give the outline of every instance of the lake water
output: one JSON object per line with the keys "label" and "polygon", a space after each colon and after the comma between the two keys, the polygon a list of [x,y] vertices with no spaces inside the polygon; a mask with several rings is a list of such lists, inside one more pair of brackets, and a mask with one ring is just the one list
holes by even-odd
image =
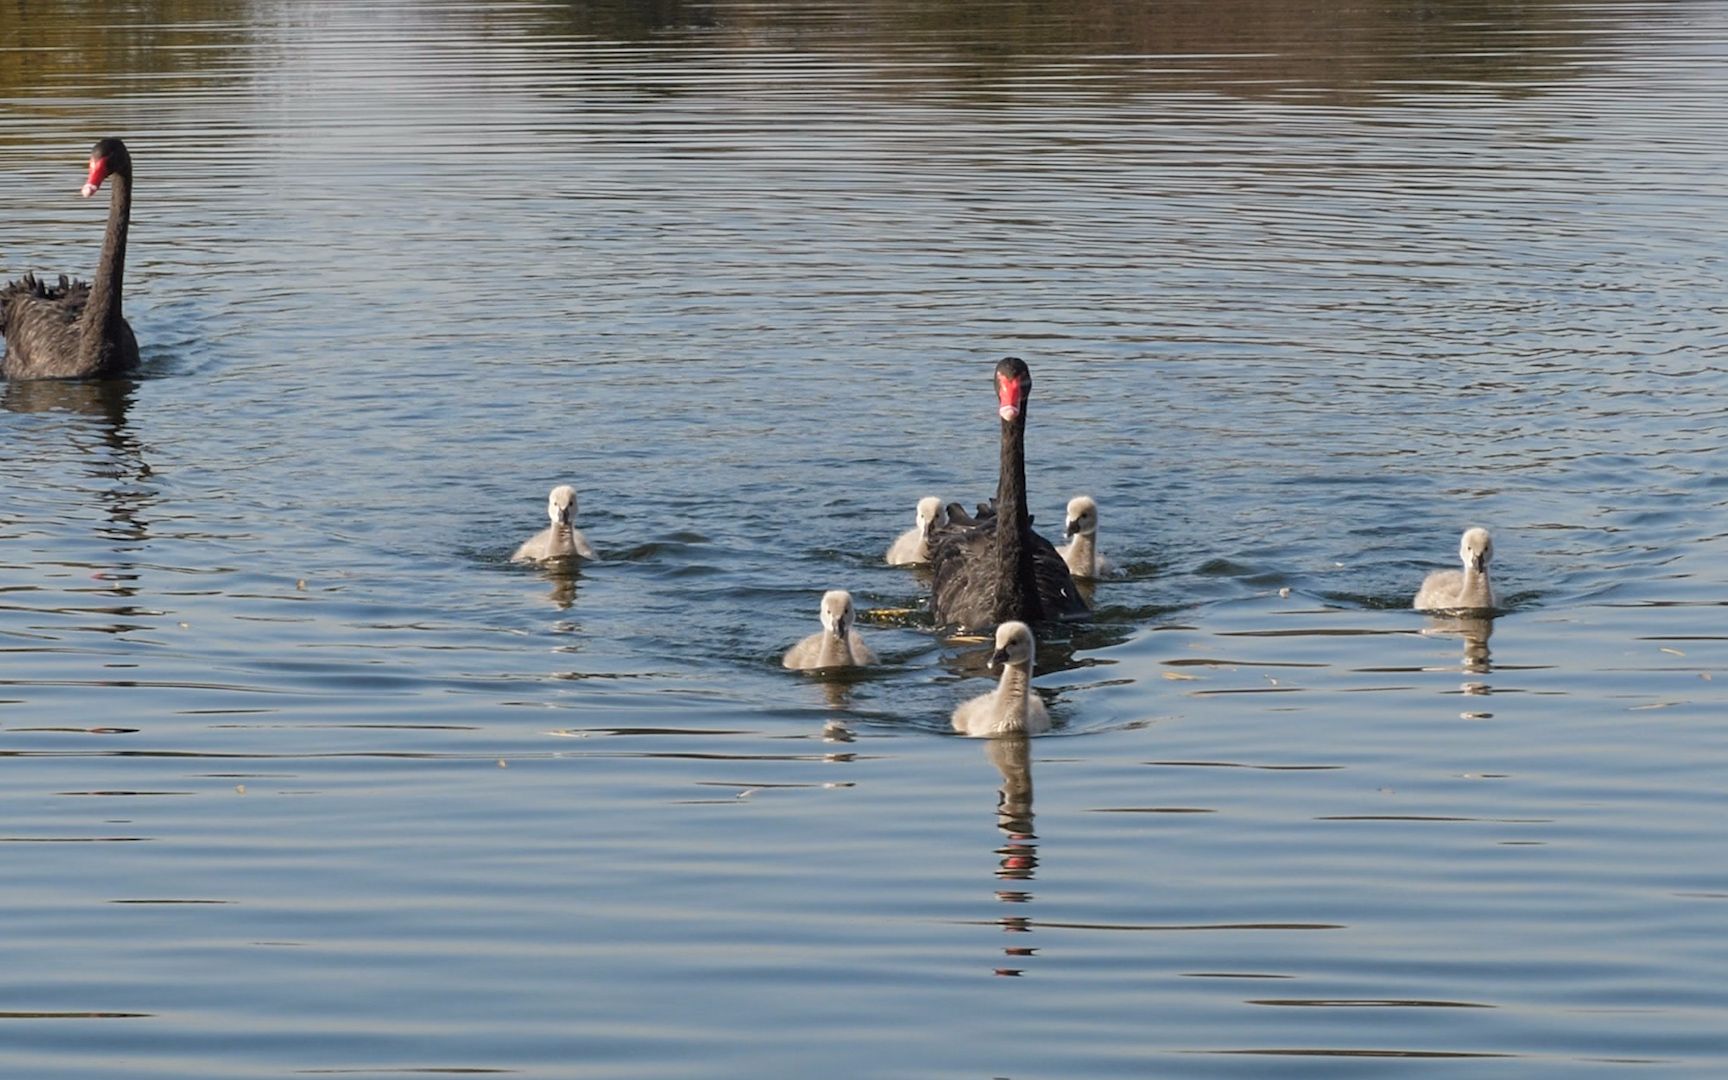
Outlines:
{"label": "lake water", "polygon": [[[93,271],[105,207],[76,197],[91,142],[123,135],[138,169],[126,301],[146,362],[132,382],[0,387],[0,1073],[39,1080],[497,1074],[530,1077],[1719,1077],[1728,1074],[1728,448],[1728,3],[1190,3],[329,3],[148,0],[11,6],[0,31],[0,275]],[[947,713],[989,685],[982,646],[930,632],[918,573],[881,564],[921,494],[975,502],[995,491],[994,360],[1015,353],[1032,365],[1030,499],[1047,534],[1074,493],[1099,499],[1102,546],[1125,570],[1097,586],[1095,620],[1043,636],[1037,682],[1060,727],[1029,743],[955,738]],[[1502,613],[1467,625],[1413,613],[1408,598],[1472,523],[1493,528]],[[828,587],[853,591],[881,665],[840,681],[780,669]],[[508,563],[560,481],[580,489],[580,524],[604,558],[570,577]]]}

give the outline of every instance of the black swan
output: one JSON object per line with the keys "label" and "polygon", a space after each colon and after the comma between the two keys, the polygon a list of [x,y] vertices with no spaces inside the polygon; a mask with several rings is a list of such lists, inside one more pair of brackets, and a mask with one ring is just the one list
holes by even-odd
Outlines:
{"label": "black swan", "polygon": [[109,378],[135,367],[140,359],[135,338],[122,313],[122,284],[131,199],[132,162],[122,140],[105,137],[94,146],[82,195],[87,198],[96,192],[105,178],[112,177],[110,209],[104,243],[93,285],[60,277],[58,285],[51,285],[28,274],[0,289],[0,335],[7,343],[0,374],[9,379]]}
{"label": "black swan", "polygon": [[1033,531],[1026,503],[1024,435],[1032,378],[1023,360],[1011,356],[996,364],[995,375],[1001,421],[999,486],[994,504],[971,518],[951,506],[949,526],[935,532],[930,546],[933,578],[932,611],[937,624],[984,628],[1012,620],[1033,623],[1086,617],[1091,611],[1077,590],[1068,567],[1052,544]]}

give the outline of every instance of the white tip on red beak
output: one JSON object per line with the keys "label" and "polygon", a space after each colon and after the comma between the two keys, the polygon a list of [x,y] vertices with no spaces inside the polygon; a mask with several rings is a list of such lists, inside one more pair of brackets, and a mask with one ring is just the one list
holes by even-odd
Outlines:
{"label": "white tip on red beak", "polygon": [[1016,406],[1010,405],[1004,405],[999,408],[998,412],[1000,417],[1003,421],[1011,422],[1019,415],[1019,410]]}
{"label": "white tip on red beak", "polygon": [[82,197],[86,198],[90,198],[97,192],[99,188],[97,184],[87,182],[83,186],[81,190]]}

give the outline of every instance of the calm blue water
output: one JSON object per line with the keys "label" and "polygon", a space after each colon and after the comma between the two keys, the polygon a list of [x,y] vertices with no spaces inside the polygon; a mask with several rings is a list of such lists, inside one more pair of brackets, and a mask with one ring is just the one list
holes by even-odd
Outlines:
{"label": "calm blue water", "polygon": [[[496,1074],[536,1077],[1720,1077],[1726,1070],[1728,558],[1727,120],[1728,4],[1559,2],[1294,9],[1285,4],[327,4],[162,2],[8,13],[0,41],[0,275],[93,270],[104,209],[76,198],[94,138],[123,135],[138,168],[126,301],[146,359],[139,379],[103,386],[0,386],[0,1073],[50,1080]],[[995,491],[994,360],[1012,352],[1032,364],[1030,498],[1047,533],[1074,493],[1099,499],[1102,547],[1125,571],[1096,588],[1097,619],[1042,639],[1038,681],[1060,728],[1028,744],[954,738],[948,712],[989,685],[979,644],[929,632],[918,573],[881,565],[921,494],[973,502]],[[1408,598],[1472,523],[1493,528],[1503,612],[1489,624],[1419,616]],[[839,682],[780,670],[827,588],[852,590],[881,665]],[[560,481],[581,491],[580,525],[605,558],[570,577],[508,563]]]}

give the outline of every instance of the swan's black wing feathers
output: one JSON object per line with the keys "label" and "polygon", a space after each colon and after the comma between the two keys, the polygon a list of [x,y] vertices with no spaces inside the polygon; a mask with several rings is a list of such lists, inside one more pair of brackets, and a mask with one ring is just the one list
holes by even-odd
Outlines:
{"label": "swan's black wing feathers", "polygon": [[948,521],[951,526],[968,527],[978,524],[976,520],[964,510],[959,502],[951,502],[945,508]]}
{"label": "swan's black wing feathers", "polygon": [[76,343],[77,323],[89,297],[90,287],[87,282],[71,280],[61,274],[57,284],[50,284],[29,274],[0,288],[0,336],[6,340],[6,352],[0,373],[10,377],[41,374],[52,376],[64,374],[42,360],[72,353]]}
{"label": "swan's black wing feathers", "polygon": [[[931,543],[932,593],[931,610],[938,624],[981,629],[995,624],[995,529],[1000,520],[987,505],[988,514],[970,526],[951,524],[933,532]],[[1053,544],[1035,532],[1029,531],[1027,539],[1032,549],[1035,586],[1046,620],[1070,620],[1088,617],[1092,611],[1081,596],[1066,565]]]}
{"label": "swan's black wing feathers", "polygon": [[1028,531],[1033,551],[1033,564],[1037,590],[1046,619],[1067,621],[1088,618],[1091,614],[1091,608],[1080,594],[1067,565],[1054,545],[1038,533]]}
{"label": "swan's black wing feathers", "polygon": [[932,580],[931,609],[937,624],[973,628],[991,625],[994,620],[994,519],[981,523],[956,523],[951,512],[951,523],[933,532],[930,543]]}

